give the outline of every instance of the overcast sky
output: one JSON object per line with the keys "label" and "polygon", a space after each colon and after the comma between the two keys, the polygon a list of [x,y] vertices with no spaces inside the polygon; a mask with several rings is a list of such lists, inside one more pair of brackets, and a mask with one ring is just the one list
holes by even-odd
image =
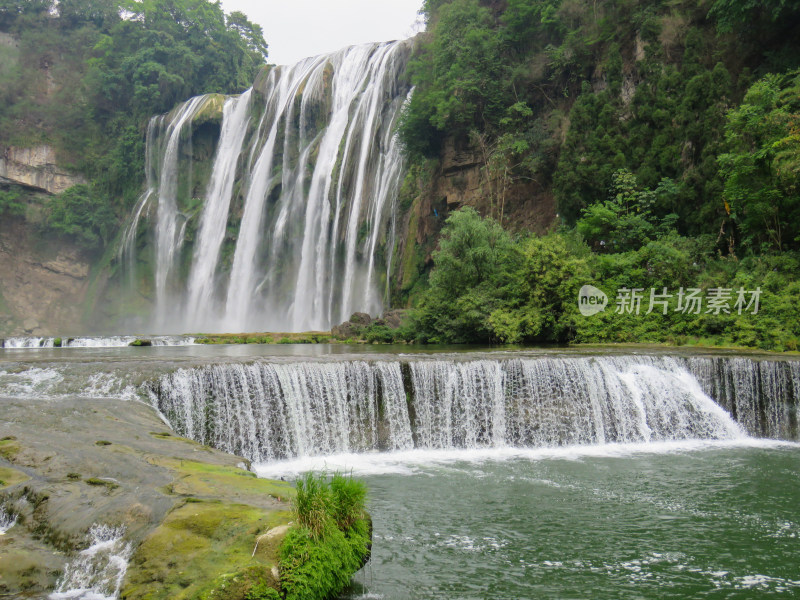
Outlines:
{"label": "overcast sky", "polygon": [[374,41],[385,41],[410,37],[423,28],[421,20],[417,13],[423,0],[221,0],[224,12],[240,11],[247,15],[250,20],[261,25],[269,48],[269,62],[279,64],[291,64],[305,57],[333,51],[345,46]]}

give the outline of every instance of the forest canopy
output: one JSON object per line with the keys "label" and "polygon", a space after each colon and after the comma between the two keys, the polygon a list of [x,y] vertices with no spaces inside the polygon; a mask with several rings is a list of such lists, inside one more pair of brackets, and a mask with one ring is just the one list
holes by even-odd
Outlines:
{"label": "forest canopy", "polygon": [[[2,48],[5,58],[0,70],[0,138],[7,144],[25,147],[38,143],[52,144],[58,151],[60,163],[89,177],[89,187],[54,201],[50,216],[55,232],[72,232],[83,217],[70,212],[74,197],[90,198],[101,207],[91,232],[74,236],[85,248],[96,249],[106,243],[139,192],[143,179],[145,126],[151,116],[166,112],[191,96],[207,93],[238,93],[250,86],[258,70],[265,64],[268,49],[260,26],[249,21],[241,11],[225,15],[219,2],[197,0],[0,0],[0,30],[13,35],[18,47]],[[49,81],[50,90],[43,89],[43,81]]]}

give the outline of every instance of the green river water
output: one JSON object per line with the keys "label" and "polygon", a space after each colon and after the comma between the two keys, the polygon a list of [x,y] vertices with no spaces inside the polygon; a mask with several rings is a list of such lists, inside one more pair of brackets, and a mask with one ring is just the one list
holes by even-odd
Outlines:
{"label": "green river water", "polygon": [[405,472],[363,475],[371,492],[370,507],[375,526],[372,563],[360,574],[348,598],[418,599],[649,598],[800,598],[800,446],[753,443],[738,446],[667,444],[654,448],[597,448],[582,452],[566,450],[504,458],[452,454],[443,464],[421,454]]}

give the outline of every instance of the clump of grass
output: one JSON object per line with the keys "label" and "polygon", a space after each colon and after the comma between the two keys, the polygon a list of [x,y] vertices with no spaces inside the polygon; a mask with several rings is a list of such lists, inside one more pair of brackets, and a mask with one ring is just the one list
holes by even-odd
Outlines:
{"label": "clump of grass", "polygon": [[109,441],[105,440],[99,440],[94,443],[98,446],[107,446],[113,444]]}
{"label": "clump of grass", "polygon": [[105,486],[109,492],[119,487],[119,485],[115,482],[103,479],[93,477],[85,480],[88,485],[97,486]]}
{"label": "clump of grass", "polygon": [[365,505],[367,493],[366,485],[361,481],[353,479],[352,475],[348,477],[338,472],[332,476],[330,484],[332,499],[332,515],[339,529],[346,531],[353,527],[356,522],[365,518]]}
{"label": "clump of grass", "polygon": [[68,480],[76,481],[81,479],[81,474],[76,472],[68,472],[66,476]]}
{"label": "clump of grass", "polygon": [[365,484],[336,472],[329,481],[327,476],[307,473],[297,483],[297,492],[294,504],[297,524],[289,530],[280,548],[281,584],[287,600],[320,600],[336,596],[349,582],[351,575],[362,567],[369,555],[371,543],[370,524],[365,511],[366,489]]}
{"label": "clump of grass", "polygon": [[310,530],[315,537],[321,537],[332,516],[332,499],[331,488],[323,475],[318,477],[309,471],[297,483],[297,493],[294,503],[297,520],[300,525]]}

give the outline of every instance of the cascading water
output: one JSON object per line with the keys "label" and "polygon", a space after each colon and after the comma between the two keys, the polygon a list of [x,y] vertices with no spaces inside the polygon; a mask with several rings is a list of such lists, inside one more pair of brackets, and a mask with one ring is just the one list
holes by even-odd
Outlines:
{"label": "cascading water", "polygon": [[[228,364],[178,370],[164,375],[149,387],[151,400],[180,434],[257,461],[378,449],[382,450],[528,447],[650,442],[691,439],[731,440],[751,435],[797,439],[797,399],[800,395],[800,363],[729,359],[623,356],[619,357],[553,357],[469,360],[350,361]],[[784,395],[764,398],[760,387],[728,384],[738,371],[750,369]],[[733,394],[737,410],[729,412],[726,401]]]}
{"label": "cascading water", "polygon": [[[154,402],[181,434],[206,444],[260,461],[303,455],[369,450],[374,448],[403,449],[412,446],[410,425],[399,363],[341,362],[281,364],[263,363],[209,366],[198,369],[180,369],[159,379],[152,389]],[[380,394],[385,415],[382,420],[377,400]]]}
{"label": "cascading water", "polygon": [[49,337],[16,337],[0,340],[0,348],[11,349],[25,349],[52,348],[56,347],[56,340],[60,339],[60,348],[114,348],[135,345],[138,340],[143,340],[152,346],[179,346],[190,345],[195,342],[195,338],[190,336],[81,336],[79,337],[65,337],[61,338]]}
{"label": "cascading water", "polygon": [[[357,311],[381,312],[393,247],[395,205],[402,169],[402,158],[394,130],[401,109],[410,92],[401,77],[410,53],[409,41],[356,46],[269,70],[258,78],[253,88],[224,104],[219,139],[207,183],[180,187],[181,169],[188,169],[193,157],[182,142],[191,140],[196,115],[203,113],[209,97],[195,97],[165,117],[154,119],[148,132],[148,189],[134,210],[124,241],[123,267],[136,271],[144,216],[154,220],[154,322],[163,330],[250,331],[292,331],[326,329]],[[202,196],[202,209],[192,211],[194,193]],[[146,209],[156,198],[158,211]],[[138,283],[142,278],[130,275],[127,280]]]}
{"label": "cascading water", "polygon": [[11,511],[7,510],[5,506],[0,506],[0,535],[3,535],[16,524],[17,519],[17,515]]}
{"label": "cascading water", "polygon": [[87,600],[114,600],[118,597],[132,551],[132,546],[123,539],[125,531],[124,527],[113,527],[95,524],[89,531],[90,545],[68,564],[54,592],[47,597],[51,600],[82,599]]}

